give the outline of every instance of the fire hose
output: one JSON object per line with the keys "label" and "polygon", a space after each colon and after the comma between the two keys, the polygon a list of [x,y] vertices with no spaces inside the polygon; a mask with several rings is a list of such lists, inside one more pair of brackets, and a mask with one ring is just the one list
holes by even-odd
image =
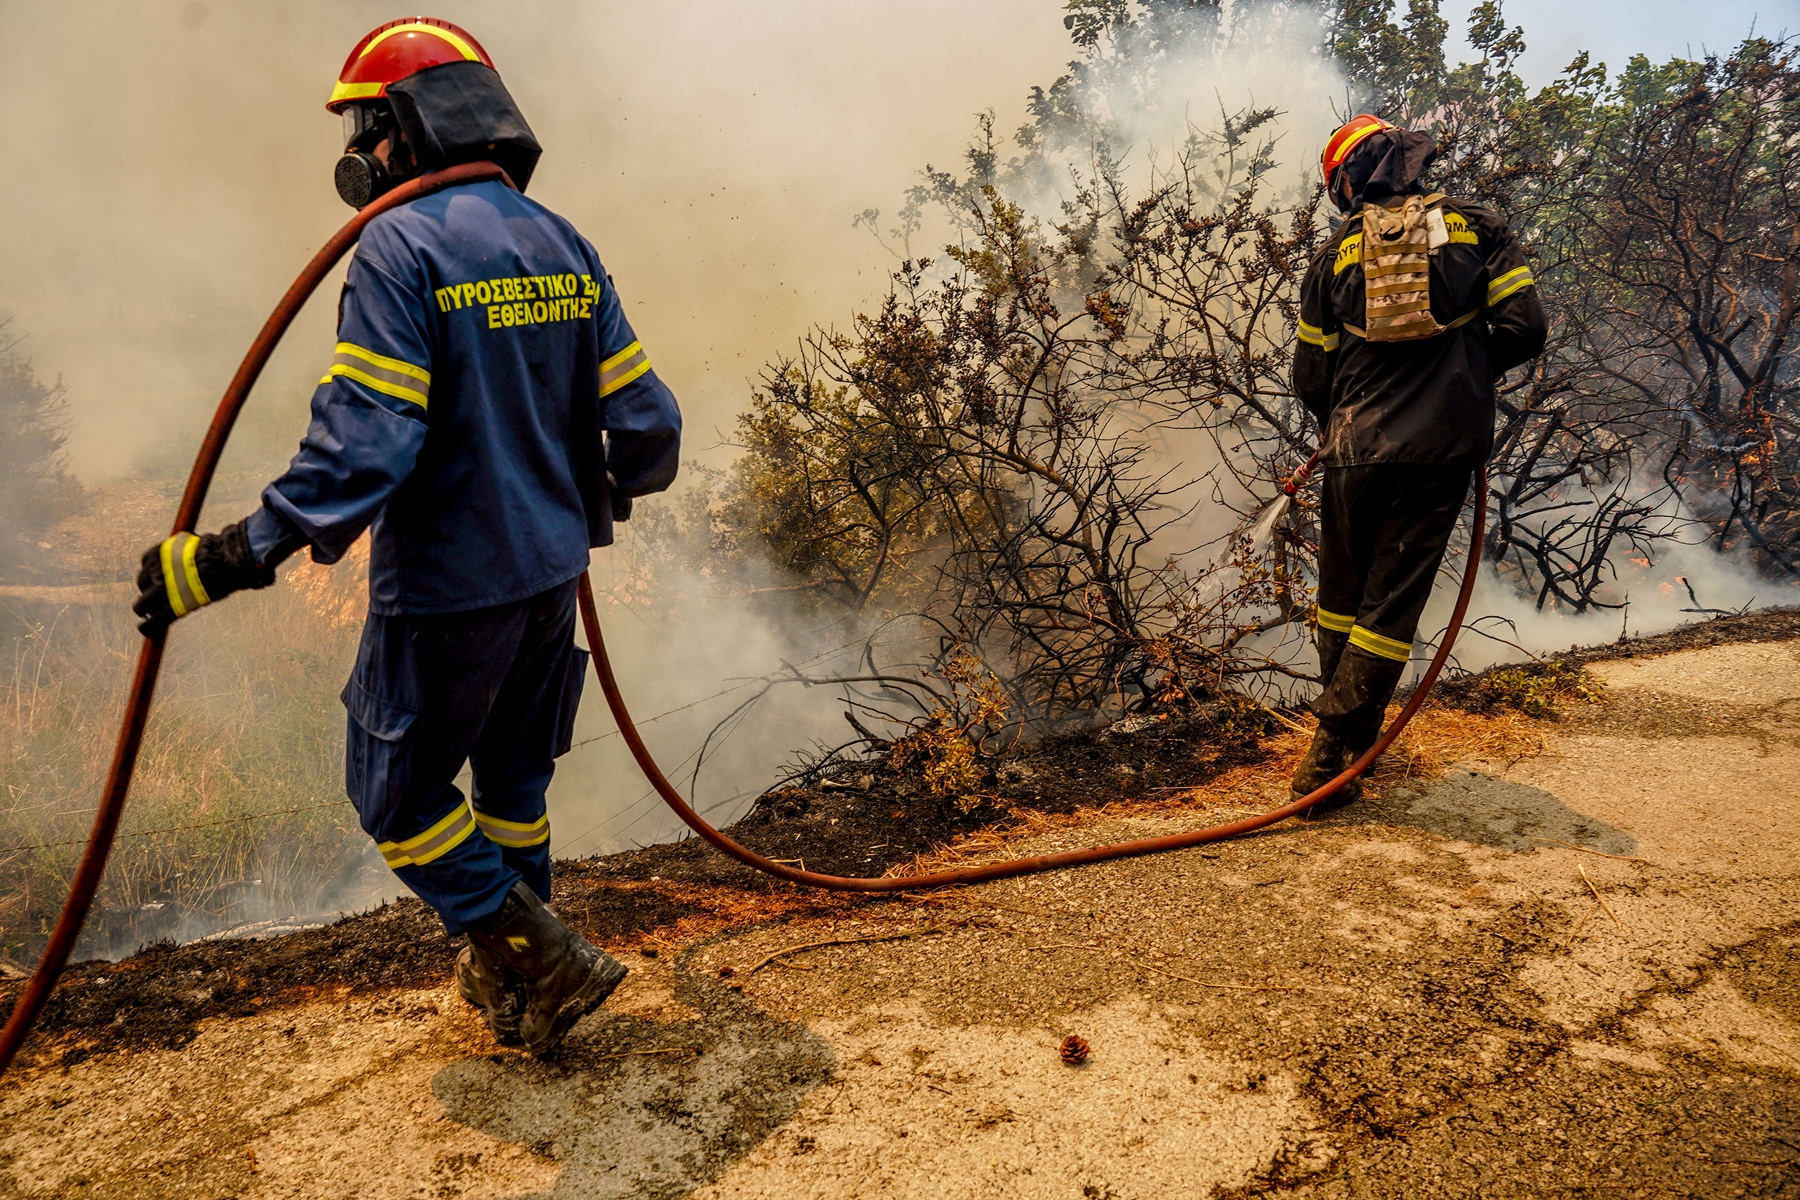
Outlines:
{"label": "fire hose", "polygon": [[[658,766],[632,720],[606,650],[590,579],[584,571],[578,583],[578,603],[595,670],[613,717],[637,764],[662,799],[698,837],[740,863],[790,883],[843,892],[885,893],[972,884],[1110,860],[1175,850],[1246,835],[1312,809],[1363,773],[1391,745],[1420,708],[1445,665],[1467,609],[1478,573],[1486,510],[1486,468],[1478,472],[1468,562],[1446,632],[1424,676],[1397,718],[1351,766],[1314,792],[1267,813],[1196,831],[914,876],[844,877],[803,870],[761,856],[711,826],[691,807]],[[44,1007],[76,943],[100,883],[119,823],[147,722],[166,640],[166,629],[143,639],[102,797],[67,898],[40,959],[0,1033],[0,1075],[8,1069]],[[221,399],[192,468],[172,530],[193,533],[218,462],[249,393],[284,333],[318,285],[356,241],[369,221],[388,210],[444,188],[493,179],[512,182],[497,164],[475,161],[411,180],[371,202],[321,247],[282,298],[249,349]],[[1290,498],[1320,458],[1317,454],[1284,485]]]}

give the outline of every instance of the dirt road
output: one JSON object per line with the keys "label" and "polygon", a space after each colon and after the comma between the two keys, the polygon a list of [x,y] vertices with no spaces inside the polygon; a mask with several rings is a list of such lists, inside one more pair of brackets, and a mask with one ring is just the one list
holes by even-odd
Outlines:
{"label": "dirt road", "polygon": [[[1245,841],[921,898],[665,939],[657,955],[625,954],[634,972],[615,1001],[583,1023],[554,1065],[495,1050],[447,987],[319,996],[207,1022],[187,1045],[60,1057],[50,1038],[0,1091],[0,1194],[36,1197],[1034,1197],[1107,1200],[1206,1195],[1409,1196],[1800,1196],[1800,824],[1791,788],[1800,774],[1800,642],[1750,642],[1596,665],[1610,698],[1533,730],[1535,745],[1454,763],[1435,779],[1389,781],[1375,798],[1330,820],[1286,825]],[[1213,824],[1224,806],[1280,796],[1279,758],[1204,801],[1041,828],[988,852],[1009,855]],[[1056,1047],[1071,1032],[1092,1044],[1085,1066],[1065,1066]]]}

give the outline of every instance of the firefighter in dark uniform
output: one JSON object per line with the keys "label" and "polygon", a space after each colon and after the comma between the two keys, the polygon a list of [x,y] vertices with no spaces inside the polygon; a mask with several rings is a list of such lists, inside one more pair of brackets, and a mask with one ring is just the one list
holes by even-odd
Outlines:
{"label": "firefighter in dark uniform", "polygon": [[[1530,268],[1504,217],[1486,204],[1428,193],[1422,179],[1437,154],[1433,139],[1364,114],[1334,133],[1321,157],[1326,188],[1345,219],[1314,258],[1303,283],[1294,371],[1295,390],[1324,433],[1317,637],[1323,689],[1312,707],[1320,725],[1292,783],[1298,800],[1339,774],[1372,745],[1408,660],[1417,626],[1476,469],[1490,454],[1498,377],[1542,353],[1548,327]],[[1361,795],[1354,780],[1329,803],[1350,803]]]}
{"label": "firefighter in dark uniform", "polygon": [[[654,371],[593,248],[568,223],[522,194],[541,151],[482,47],[450,23],[421,18],[382,25],[354,47],[327,107],[345,118],[346,151],[336,170],[340,194],[357,208],[399,181],[464,161],[495,160],[511,178],[441,189],[370,221],[349,266],[340,304],[336,350],[312,400],[312,422],[287,471],[266,488],[260,509],[216,535],[178,534],[146,552],[136,608],[147,634],[236,590],[270,585],[276,564],[305,547],[316,562],[334,563],[366,529],[371,530],[370,610],[347,687],[347,789],[364,827],[401,880],[439,913],[449,933],[469,935],[455,969],[463,995],[481,1009],[499,1040],[545,1054],[623,979],[625,968],[572,931],[546,907],[551,879],[545,794],[557,757],[567,750],[588,656],[573,643],[578,577],[634,497],[668,488],[676,473],[681,419],[673,396]],[[453,783],[466,762],[474,781],[468,798]]]}

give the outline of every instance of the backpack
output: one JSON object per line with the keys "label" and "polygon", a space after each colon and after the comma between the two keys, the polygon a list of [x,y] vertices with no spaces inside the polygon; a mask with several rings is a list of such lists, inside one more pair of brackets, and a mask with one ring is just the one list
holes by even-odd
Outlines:
{"label": "backpack", "polygon": [[1481,312],[1479,307],[1441,325],[1431,313],[1430,256],[1450,239],[1439,203],[1444,197],[1440,193],[1429,196],[1408,195],[1395,210],[1367,203],[1358,218],[1362,226],[1360,255],[1365,285],[1365,325],[1361,328],[1345,324],[1346,330],[1370,342],[1396,342],[1431,338],[1468,322]]}

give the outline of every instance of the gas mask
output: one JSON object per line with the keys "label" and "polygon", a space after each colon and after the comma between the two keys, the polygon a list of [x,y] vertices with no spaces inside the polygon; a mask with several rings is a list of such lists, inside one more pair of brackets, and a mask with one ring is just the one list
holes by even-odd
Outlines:
{"label": "gas mask", "polygon": [[[335,167],[335,183],[341,199],[358,210],[395,186],[424,173],[464,162],[489,159],[504,168],[513,186],[522,191],[528,184],[542,149],[496,73],[481,62],[459,61],[426,68],[388,85],[385,97],[348,103],[340,110],[344,123],[345,151]],[[374,153],[386,141],[385,165]]]}
{"label": "gas mask", "polygon": [[[411,159],[391,107],[384,101],[348,105],[343,111],[346,150],[335,166],[334,181],[338,195],[350,206],[359,210],[410,175]],[[384,139],[388,144],[386,167],[375,155],[374,151]]]}

